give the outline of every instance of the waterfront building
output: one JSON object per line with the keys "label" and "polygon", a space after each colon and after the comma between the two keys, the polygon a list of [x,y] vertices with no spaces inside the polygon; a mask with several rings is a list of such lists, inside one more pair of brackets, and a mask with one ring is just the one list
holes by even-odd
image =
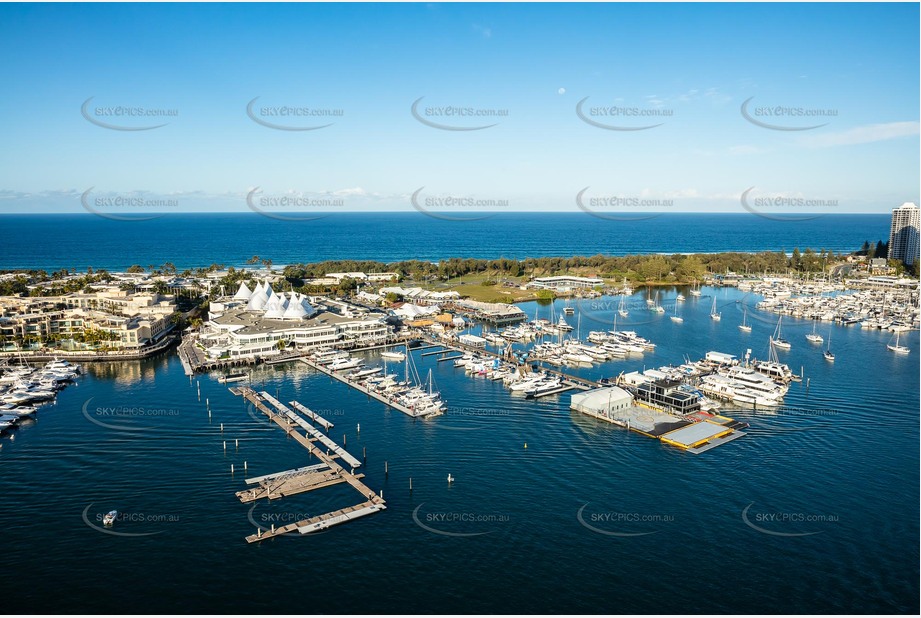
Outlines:
{"label": "waterfront building", "polygon": [[533,289],[546,289],[559,290],[584,289],[603,285],[603,279],[594,277],[585,277],[565,275],[561,276],[538,277],[531,280],[525,287]]}
{"label": "waterfront building", "polygon": [[0,347],[7,350],[21,348],[55,347],[66,350],[91,350],[100,345],[110,349],[135,351],[143,347],[157,342],[173,329],[171,317],[177,309],[173,297],[153,293],[131,294],[114,286],[88,293],[80,292],[57,296],[25,297],[0,297]]}
{"label": "waterfront building", "polygon": [[914,264],[919,259],[919,237],[921,237],[921,220],[918,206],[911,202],[907,202],[892,211],[888,258],[902,261],[908,265]]}

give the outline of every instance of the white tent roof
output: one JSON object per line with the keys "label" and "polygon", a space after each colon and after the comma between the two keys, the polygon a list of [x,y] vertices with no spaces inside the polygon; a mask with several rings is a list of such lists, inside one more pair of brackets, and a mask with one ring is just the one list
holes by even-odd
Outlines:
{"label": "white tent roof", "polygon": [[245,282],[241,282],[240,286],[238,290],[234,296],[234,300],[239,300],[248,301],[253,294],[246,285]]}
{"label": "white tent roof", "polygon": [[306,317],[307,311],[298,297],[296,291],[292,296],[287,308],[284,313],[283,318],[288,319],[300,319]]}
{"label": "white tent roof", "polygon": [[268,299],[265,289],[259,284],[257,284],[256,288],[249,300],[247,306],[247,310],[255,311],[259,311],[264,309]]}
{"label": "white tent roof", "polygon": [[265,304],[263,308],[265,311],[264,317],[277,319],[283,317],[284,309],[282,308],[279,295],[272,295]]}

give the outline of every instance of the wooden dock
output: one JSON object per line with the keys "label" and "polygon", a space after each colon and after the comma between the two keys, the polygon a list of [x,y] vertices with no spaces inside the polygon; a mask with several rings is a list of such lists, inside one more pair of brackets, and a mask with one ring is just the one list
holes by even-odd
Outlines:
{"label": "wooden dock", "polygon": [[361,462],[329,438],[292,411],[265,391],[258,393],[262,398],[270,403],[278,412],[303,429],[312,437],[324,445],[328,451],[331,451],[341,458],[353,468],[361,467]]}
{"label": "wooden dock", "polygon": [[[346,482],[363,496],[363,503],[276,528],[274,524],[269,530],[257,529],[257,533],[246,537],[248,543],[258,542],[294,531],[304,534],[320,530],[386,509],[386,502],[361,481],[362,476],[348,471],[339,464],[337,459],[349,454],[332,443],[340,451],[330,455],[329,439],[274,398],[270,400],[291,414],[276,412],[266,405],[264,395],[244,386],[234,388],[233,392],[243,397],[280,427],[319,460],[320,464],[248,479],[248,484],[258,484],[258,488],[237,492],[238,499],[245,503],[264,498],[273,499]],[[321,442],[328,450],[319,449],[315,442]],[[306,433],[300,434],[299,428],[304,429]],[[300,419],[304,424],[298,423],[296,419]]]}
{"label": "wooden dock", "polygon": [[302,414],[324,427],[327,432],[335,425],[333,423],[323,418],[305,406],[294,400],[293,400],[288,403]]}

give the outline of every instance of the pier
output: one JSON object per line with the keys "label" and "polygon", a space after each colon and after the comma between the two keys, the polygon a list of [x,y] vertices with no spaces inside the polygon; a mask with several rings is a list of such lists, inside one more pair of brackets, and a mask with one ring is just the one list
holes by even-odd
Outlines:
{"label": "pier", "polygon": [[[248,543],[253,543],[296,531],[302,534],[314,532],[386,509],[386,502],[362,482],[362,476],[346,470],[336,460],[341,458],[351,465],[360,462],[292,411],[266,393],[258,393],[249,387],[235,387],[230,389],[232,393],[243,397],[280,427],[319,460],[320,464],[247,479],[247,484],[259,486],[254,489],[243,490],[235,495],[245,504],[263,498],[274,499],[348,482],[363,497],[363,501],[357,505],[278,527],[273,526],[270,530],[258,529],[256,533],[245,538]],[[287,413],[273,411],[266,402],[280,410],[287,410]],[[328,450],[317,448],[316,441],[324,445]],[[305,429],[305,434],[298,433],[298,428]]]}
{"label": "pier", "polygon": [[324,427],[327,432],[335,425],[333,423],[323,418],[308,408],[296,401],[293,400],[288,403],[299,412]]}
{"label": "pier", "polygon": [[333,371],[306,358],[301,358],[300,361],[313,369],[341,382],[372,398],[377,400],[389,407],[397,410],[413,418],[427,418],[436,415],[432,414],[424,415],[393,400],[388,398],[384,395],[370,390],[361,383],[348,380],[345,376]]}

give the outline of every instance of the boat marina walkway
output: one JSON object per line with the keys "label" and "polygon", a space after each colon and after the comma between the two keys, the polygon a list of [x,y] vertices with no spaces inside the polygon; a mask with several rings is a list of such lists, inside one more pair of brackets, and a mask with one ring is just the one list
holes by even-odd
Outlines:
{"label": "boat marina walkway", "polygon": [[[359,504],[305,520],[278,527],[273,525],[270,530],[258,529],[256,533],[245,537],[248,543],[258,542],[294,531],[305,534],[317,531],[386,509],[386,502],[361,481],[362,475],[355,475],[353,470],[361,463],[298,415],[266,393],[258,393],[251,388],[243,386],[228,389],[234,394],[241,396],[280,427],[319,460],[320,464],[247,479],[247,484],[259,486],[254,489],[243,490],[235,495],[245,504],[264,497],[272,499],[313,490],[345,482],[352,486],[365,499]],[[349,472],[337,462],[338,458],[347,462],[353,469]],[[326,450],[317,447],[318,442],[324,446]],[[272,410],[266,403],[270,404],[279,411]]]}

